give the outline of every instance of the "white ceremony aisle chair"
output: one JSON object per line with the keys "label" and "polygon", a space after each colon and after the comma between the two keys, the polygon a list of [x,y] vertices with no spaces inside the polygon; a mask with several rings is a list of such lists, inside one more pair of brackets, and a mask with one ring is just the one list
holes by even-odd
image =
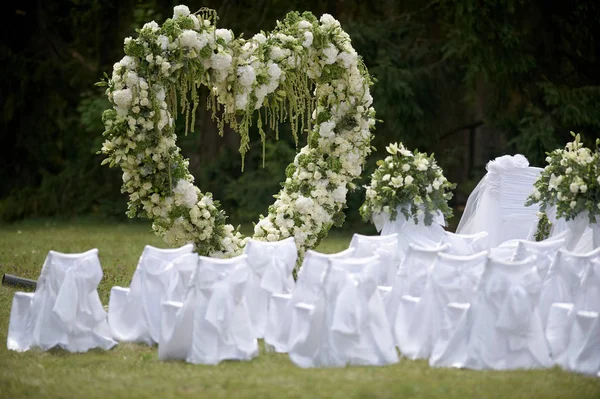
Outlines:
{"label": "white ceremony aisle chair", "polygon": [[464,310],[458,326],[448,343],[446,352],[437,354],[435,361],[430,360],[430,365],[440,367],[463,367],[473,369],[483,369],[502,370],[544,368],[551,367],[552,363],[536,305],[541,286],[541,280],[535,267],[536,257],[533,256],[522,261],[509,261],[488,257],[478,294],[472,305]]}
{"label": "white ceremony aisle chair", "polygon": [[525,202],[533,190],[533,185],[542,168],[530,167],[527,159],[521,154],[513,156],[506,155],[489,162],[486,167],[487,173],[468,197],[465,209],[458,226],[456,232],[460,234],[470,234],[487,231],[490,247],[496,247],[506,241],[513,239],[527,239],[532,228],[537,222],[537,213],[540,207],[536,205],[526,207]]}
{"label": "white ceremony aisle chair", "polygon": [[410,244],[406,255],[401,264],[393,286],[386,304],[386,310],[393,333],[396,344],[402,352],[402,346],[406,343],[409,325],[411,324],[416,306],[425,289],[428,277],[437,256],[441,252],[448,252],[451,247],[447,244],[425,248]]}
{"label": "white ceremony aisle chair", "polygon": [[473,255],[489,249],[490,245],[489,244],[488,235],[487,231],[470,234],[461,234],[445,231],[445,234],[442,240],[443,243],[449,244],[451,253],[458,255]]}
{"label": "white ceremony aisle chair", "polygon": [[382,236],[371,236],[355,233],[352,238],[349,247],[355,249],[354,257],[367,257],[375,255],[379,255],[381,262],[380,267],[381,269],[378,278],[378,285],[384,287],[392,287],[400,262],[400,258],[398,242],[398,236],[396,233]]}
{"label": "white ceremony aisle chair", "polygon": [[343,367],[347,365],[386,365],[398,362],[398,358],[381,298],[377,290],[377,273],[379,257],[373,256],[365,258],[333,258],[329,260],[329,266],[323,277],[319,299],[312,304],[298,303],[295,310],[304,321],[298,324],[298,334],[290,348],[289,355],[292,362],[301,367]]}
{"label": "white ceremony aisle chair", "polygon": [[470,255],[457,255],[440,252],[437,256],[433,266],[424,292],[415,308],[415,314],[411,323],[408,327],[407,339],[402,349],[403,355],[411,359],[429,359],[436,344],[440,346],[439,352],[443,352],[448,339],[452,334],[457,325],[457,320],[453,317],[455,312],[448,312],[449,303],[458,303],[470,305],[477,293],[477,289],[482,278],[487,260],[488,251],[483,251]]}
{"label": "white ceremony aisle chair", "polygon": [[[594,262],[600,261],[600,247],[596,250],[582,254],[573,253],[561,248],[558,252],[555,261],[551,264],[548,275],[543,285],[539,305],[540,313],[544,322],[546,338],[549,344],[551,354],[555,363],[564,366],[575,314],[579,310],[584,311],[593,310],[594,307],[587,298],[595,298],[593,286],[589,286],[589,281],[594,281],[592,272],[586,287],[583,286],[586,276],[593,268]],[[574,310],[574,303],[579,299],[579,309]]]}
{"label": "white ceremony aisle chair", "polygon": [[[251,272],[249,281],[246,287],[246,298],[255,335],[259,338],[263,338],[267,327],[267,321],[269,317],[269,309],[270,299],[273,294],[291,294],[294,287],[294,282],[292,273],[298,257],[297,249],[293,236],[283,240],[272,242],[260,241],[252,239],[247,242],[244,252],[248,257],[248,262]],[[277,325],[281,322],[275,319],[277,314],[273,313],[272,322]]]}
{"label": "white ceremony aisle chair", "polygon": [[45,351],[57,346],[69,352],[85,352],[91,349],[98,348],[108,350],[117,344],[112,338],[106,319],[106,313],[103,308],[97,292],[97,287],[103,276],[97,248],[81,253],[62,253],[50,250],[42,268],[34,293],[17,292],[14,297],[9,322],[7,345],[9,350],[24,351],[36,347]]}
{"label": "white ceremony aisle chair", "polygon": [[596,259],[591,262],[587,269],[579,292],[569,316],[570,333],[568,339],[568,345],[562,366],[568,370],[593,375],[599,375],[600,369],[600,260]]}
{"label": "white ceremony aisle chair", "polygon": [[271,301],[269,307],[269,319],[267,323],[264,340],[267,349],[282,353],[288,352],[290,343],[295,339],[295,331],[292,327],[292,323],[298,323],[293,318],[297,303],[301,302],[311,304],[315,302],[321,294],[322,290],[322,278],[328,267],[328,262],[330,258],[343,258],[352,257],[355,251],[353,247],[333,254],[326,254],[311,250],[307,250],[300,269],[298,273],[296,284],[291,294],[275,294],[271,296]]}
{"label": "white ceremony aisle chair", "polygon": [[557,239],[553,238],[537,242],[533,241],[519,240],[517,246],[516,250],[513,256],[513,260],[517,261],[525,259],[530,256],[537,256],[538,259],[536,265],[542,281],[544,281],[548,273],[549,268],[555,258],[559,249],[564,248],[565,242],[565,238]]}
{"label": "white ceremony aisle chair", "polygon": [[215,365],[224,360],[250,360],[258,355],[258,342],[253,330],[245,297],[245,287],[250,277],[251,272],[247,262],[247,255],[244,254],[233,258],[221,259],[199,256],[198,265],[191,280],[183,302],[163,302],[162,308],[158,355],[160,360],[184,360],[189,363]]}
{"label": "white ceremony aisle chair", "polygon": [[174,301],[181,302],[184,298],[191,279],[191,277],[197,266],[199,257],[197,253],[191,252],[192,253],[187,253],[178,257],[167,266],[172,269],[173,274],[169,280],[169,284],[166,293],[161,298],[161,303],[167,301]]}
{"label": "white ceremony aisle chair", "polygon": [[129,288],[115,286],[111,290],[108,312],[108,321],[113,336],[117,341],[126,342],[139,342],[151,345],[158,342],[160,323],[161,301],[167,300],[167,295],[172,286],[173,280],[179,278],[178,271],[171,263],[183,255],[192,253],[194,245],[188,244],[178,248],[164,249],[146,245],[140,257]]}

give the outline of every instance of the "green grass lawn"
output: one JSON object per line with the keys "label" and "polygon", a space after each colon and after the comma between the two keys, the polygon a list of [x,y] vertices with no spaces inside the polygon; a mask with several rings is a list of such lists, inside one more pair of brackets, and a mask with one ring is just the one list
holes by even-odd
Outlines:
{"label": "green grass lawn", "polygon": [[[124,343],[107,352],[95,351],[83,354],[72,354],[59,350],[44,352],[34,350],[23,353],[8,351],[5,344],[10,310],[14,289],[0,286],[0,398],[34,397],[39,398],[195,398],[205,397],[314,398],[367,398],[376,397],[399,398],[529,398],[600,398],[600,379],[565,372],[557,368],[548,370],[495,372],[429,368],[426,362],[402,359],[398,365],[383,367],[351,367],[340,369],[300,369],[293,365],[286,355],[262,352],[260,356],[249,362],[225,362],[217,366],[202,366],[176,362],[159,362],[156,347]],[[97,247],[105,275],[98,289],[103,302],[107,303],[112,285],[128,286],[139,256],[145,244],[165,247],[164,243],[152,234],[148,224],[134,223],[86,222],[58,223],[37,221],[0,226],[0,272],[36,279],[47,252],[51,249],[63,252],[80,252]],[[334,252],[347,247],[352,233],[336,232],[317,249],[324,252]]]}

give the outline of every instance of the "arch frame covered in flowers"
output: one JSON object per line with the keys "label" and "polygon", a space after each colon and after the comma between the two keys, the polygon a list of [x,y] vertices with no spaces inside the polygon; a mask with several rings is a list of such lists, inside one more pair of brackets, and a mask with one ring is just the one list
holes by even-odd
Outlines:
{"label": "arch frame covered in flowers", "polygon": [[190,13],[188,7],[182,5],[174,7],[174,16],[161,26],[153,21],[144,25],[137,38],[125,38],[125,57],[114,65],[111,77],[100,83],[107,86],[106,93],[112,105],[103,115],[105,141],[100,152],[106,156],[103,163],[123,170],[123,191],[129,195],[127,216],[150,218],[153,222],[153,231],[173,246],[193,242],[199,254],[228,258],[241,253],[248,238],[226,222],[226,217],[218,202],[195,186],[188,164],[176,143],[175,116],[180,112],[186,116],[186,130],[195,124],[194,117],[199,102],[198,89],[201,84],[211,89],[207,104],[222,131],[225,122],[241,135],[240,153],[243,157],[248,148],[250,126],[256,122],[264,144],[266,127],[277,130],[280,121],[289,121],[296,141],[300,132],[308,132],[308,144],[300,150],[286,170],[286,179],[269,210],[255,225],[253,238],[274,241],[293,236],[301,254],[308,248],[316,246],[333,225],[342,225],[347,190],[354,188],[353,180],[361,174],[365,158],[370,152],[371,131],[375,123],[375,114],[369,89],[371,77],[353,47],[349,36],[331,15],[325,14],[319,20],[310,13],[291,12],[269,33],[260,32],[249,39],[235,38],[231,30],[215,28],[216,15],[209,12]]}

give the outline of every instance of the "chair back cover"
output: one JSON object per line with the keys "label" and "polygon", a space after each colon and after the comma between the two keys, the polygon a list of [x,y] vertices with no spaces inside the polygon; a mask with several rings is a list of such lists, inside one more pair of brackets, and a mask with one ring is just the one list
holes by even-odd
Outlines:
{"label": "chair back cover", "polygon": [[521,240],[519,241],[512,260],[523,260],[532,255],[537,256],[537,261],[536,266],[542,280],[544,280],[548,272],[550,265],[554,260],[559,249],[564,247],[565,243],[565,238],[561,239],[550,239],[538,242]]}
{"label": "chair back cover", "polygon": [[370,236],[354,234],[349,247],[355,249],[354,257],[366,257],[376,255],[380,256],[380,268],[377,279],[379,285],[388,286],[392,286],[400,263],[400,258],[397,233],[383,236]]}
{"label": "chair back cover", "polygon": [[249,360],[258,354],[257,340],[254,334],[244,296],[246,283],[249,279],[250,272],[246,254],[228,259],[219,259],[200,256],[198,266],[192,277],[183,303],[176,316],[174,325],[169,336],[164,337],[159,344],[159,351],[164,359],[177,357],[169,353],[170,346],[186,348],[185,353],[177,353],[178,357],[184,355],[187,362],[197,364],[217,364],[226,359]]}
{"label": "chair back cover", "polygon": [[[444,332],[444,336],[449,337],[453,328],[453,319],[449,313],[448,304],[453,303],[461,303],[470,304],[475,297],[482,277],[487,259],[488,251],[483,251],[472,255],[456,255],[443,252],[438,253],[432,269],[424,292],[415,308],[415,314],[408,329],[408,338],[403,347],[403,354],[412,359],[425,359],[429,357],[443,329],[449,330]],[[440,342],[440,345],[444,345],[448,342]]]}
{"label": "chair back cover", "polygon": [[293,236],[283,240],[274,242],[259,241],[252,239],[248,241],[244,250],[250,267],[250,275],[246,290],[246,299],[250,314],[251,321],[257,337],[264,338],[269,312],[269,301],[272,294],[290,294],[294,287],[292,272],[295,266],[298,255],[297,249]]}
{"label": "chair back cover", "polygon": [[141,342],[149,344],[157,343],[159,338],[160,325],[161,303],[168,299],[171,289],[178,290],[172,286],[174,281],[180,278],[178,269],[173,266],[173,261],[184,255],[192,253],[194,245],[188,244],[178,248],[164,249],[146,245],[140,257],[128,291],[115,287],[111,291],[108,314],[109,324],[113,335],[118,341],[131,342]]}
{"label": "chair back cover", "polygon": [[29,299],[30,303],[16,307],[13,301],[13,310],[19,309],[18,314],[11,312],[8,337],[8,349],[23,351],[35,346],[45,350],[58,346],[70,352],[84,352],[93,348],[111,349],[116,343],[110,335],[105,313],[97,292],[97,287],[103,275],[97,248],[81,253],[62,253],[50,250],[40,273],[35,292],[31,295],[21,299]]}
{"label": "chair back cover", "polygon": [[442,241],[450,245],[450,252],[456,255],[472,255],[489,249],[488,234],[486,231],[472,234],[461,234],[445,231],[445,235]]}
{"label": "chair back cover", "polygon": [[532,228],[537,222],[537,214],[540,207],[535,205],[527,207],[525,205],[527,198],[532,192],[534,183],[542,169],[529,166],[529,161],[522,155],[518,154],[514,156],[506,155],[489,162],[486,167],[487,173],[469,196],[465,209],[458,226],[456,232],[462,234],[470,234],[487,231],[488,233],[490,247],[495,247],[505,241],[512,239],[527,239]]}
{"label": "chair back cover", "polygon": [[535,266],[537,257],[531,257],[521,261],[503,261],[489,257],[482,280],[478,296],[472,307],[472,322],[460,327],[466,328],[468,332],[462,331],[456,334],[468,336],[466,367],[476,369],[488,369],[503,370],[512,369],[550,367],[552,363],[536,305],[541,287],[541,280]]}

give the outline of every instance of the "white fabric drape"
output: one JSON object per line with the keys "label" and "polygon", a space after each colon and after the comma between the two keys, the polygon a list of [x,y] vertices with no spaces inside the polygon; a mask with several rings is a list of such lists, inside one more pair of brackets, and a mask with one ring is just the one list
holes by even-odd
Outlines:
{"label": "white fabric drape", "polygon": [[[288,352],[291,343],[298,339],[298,331],[296,325],[308,323],[305,317],[300,320],[296,318],[305,316],[308,310],[304,308],[303,313],[296,312],[298,302],[313,305],[320,297],[322,290],[323,276],[327,269],[330,258],[345,258],[352,257],[355,251],[353,247],[335,254],[325,254],[310,250],[306,252],[303,262],[297,277],[296,285],[292,294],[276,294],[271,297],[269,321],[269,327],[265,333],[265,343],[268,349],[283,353]],[[279,323],[271,323],[272,319],[279,320]]]}
{"label": "white fabric drape", "polygon": [[478,296],[471,307],[464,313],[457,329],[448,346],[448,352],[437,357],[444,360],[433,364],[439,366],[450,366],[483,369],[506,370],[510,369],[550,367],[552,363],[544,336],[541,321],[535,305],[541,288],[541,280],[535,266],[536,257],[532,257],[520,262],[503,261],[488,257]]}
{"label": "white fabric drape", "polygon": [[514,156],[505,155],[489,162],[486,167],[487,173],[469,196],[465,209],[458,226],[456,232],[462,234],[470,234],[487,231],[489,235],[489,242],[491,247],[495,247],[505,241],[512,239],[527,239],[533,227],[536,223],[539,206],[534,205],[529,207],[525,207],[526,200],[533,190],[533,185],[542,168],[529,167],[529,161],[522,155],[518,154]]}
{"label": "white fabric drape", "polygon": [[176,259],[193,251],[193,244],[188,244],[179,248],[171,249],[162,249],[146,245],[140,258],[129,288],[117,287],[112,288],[109,302],[108,319],[112,334],[118,341],[129,342],[142,342],[149,345],[158,342],[160,323],[161,302],[168,300],[167,296],[171,289],[176,290],[178,289],[171,287],[172,281],[180,278],[178,270],[172,264]]}
{"label": "white fabric drape", "polygon": [[400,263],[400,257],[397,234],[395,233],[390,235],[378,236],[369,236],[358,234],[354,234],[351,240],[349,247],[355,249],[354,257],[366,257],[378,255],[380,259],[380,269],[377,274],[377,283],[381,286],[392,286]]}
{"label": "white fabric drape", "polygon": [[[463,303],[470,304],[476,295],[484,270],[487,259],[488,251],[484,251],[471,255],[453,255],[442,252],[438,253],[427,282],[424,292],[415,308],[415,314],[411,323],[408,327],[407,338],[402,349],[403,355],[413,359],[429,359],[435,344],[441,345],[439,351],[443,351],[443,347],[448,343],[439,337],[449,337],[453,331],[452,319],[447,310],[450,303]],[[442,328],[447,330],[442,335]]]}
{"label": "white fabric drape", "polygon": [[553,238],[546,240],[537,242],[520,240],[518,243],[513,259],[516,261],[523,260],[532,255],[537,256],[536,267],[542,280],[545,280],[549,268],[554,260],[559,249],[565,246],[565,239],[558,239]]}
{"label": "white fabric drape", "polygon": [[[252,327],[244,294],[250,272],[247,261],[247,254],[228,259],[217,259],[200,256],[198,266],[192,278],[183,304],[164,303],[161,331],[159,339],[159,356],[160,360],[173,359],[185,359],[188,363],[201,364],[217,364],[226,359],[249,360],[258,355],[258,344]],[[174,315],[169,313],[171,309],[175,310]]]}
{"label": "white fabric drape", "polygon": [[487,231],[471,234],[460,234],[446,231],[442,241],[443,242],[449,244],[451,253],[458,255],[472,255],[489,249],[490,247]]}
{"label": "white fabric drape", "polygon": [[[269,242],[254,240],[248,240],[244,252],[248,257],[248,263],[251,271],[245,294],[255,335],[259,338],[264,337],[269,317],[269,304],[272,294],[290,294],[294,286],[292,272],[295,266],[297,258],[297,249],[293,236],[280,241]],[[281,321],[276,319],[276,313],[271,318],[271,322],[278,325]],[[270,328],[278,328],[271,324]]]}
{"label": "white fabric drape", "polygon": [[53,251],[49,252],[42,268],[35,292],[31,294],[16,293],[11,312],[7,343],[8,349],[22,351],[35,347],[47,350],[57,346],[71,352],[84,352],[94,348],[111,349],[116,343],[110,335],[105,313],[97,292],[97,287],[103,275],[97,248],[83,253],[69,254]]}

